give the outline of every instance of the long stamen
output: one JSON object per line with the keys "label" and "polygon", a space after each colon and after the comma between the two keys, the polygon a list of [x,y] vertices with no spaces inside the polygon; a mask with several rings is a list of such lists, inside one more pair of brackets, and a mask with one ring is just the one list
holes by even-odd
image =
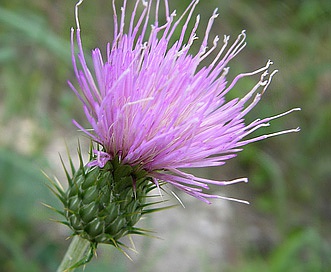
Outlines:
{"label": "long stamen", "polygon": [[76,26],[78,30],[80,29],[79,18],[78,13],[79,7],[83,2],[85,0],[80,0],[78,1],[80,2],[76,3],[75,8],[75,14]]}
{"label": "long stamen", "polygon": [[[207,29],[206,27],[204,39],[202,43],[198,54],[201,55],[203,55],[205,53],[207,46],[207,44],[210,32],[215,19],[217,18],[219,14],[217,13],[218,9],[215,9],[212,16],[211,17],[208,22]],[[215,39],[214,42],[215,44]],[[218,42],[218,39],[217,40]]]}

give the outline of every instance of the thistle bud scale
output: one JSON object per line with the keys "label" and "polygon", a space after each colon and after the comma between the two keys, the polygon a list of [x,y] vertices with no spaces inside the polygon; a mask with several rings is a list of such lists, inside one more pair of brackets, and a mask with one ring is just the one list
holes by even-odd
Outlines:
{"label": "thistle bud scale", "polygon": [[146,205],[146,198],[148,191],[155,187],[150,178],[145,176],[144,171],[140,171],[128,165],[121,165],[117,157],[112,161],[108,161],[103,168],[96,166],[90,167],[81,165],[75,173],[69,182],[72,186],[67,189],[64,200],[65,210],[65,216],[71,229],[77,234],[93,243],[106,243],[115,245],[116,241],[125,235],[136,232],[134,225],[138,222],[144,212]]}

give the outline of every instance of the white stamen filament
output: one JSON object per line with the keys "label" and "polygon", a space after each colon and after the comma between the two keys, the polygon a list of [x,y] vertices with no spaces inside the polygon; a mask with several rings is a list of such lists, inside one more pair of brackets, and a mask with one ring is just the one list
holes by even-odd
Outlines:
{"label": "white stamen filament", "polygon": [[[220,69],[224,68],[225,65],[241,51],[246,45],[245,41],[246,37],[245,30],[243,30],[241,34],[240,34],[232,45],[228,50],[227,52],[218,65]],[[211,66],[214,66],[218,60],[221,56],[223,52],[223,47],[222,49],[219,53],[215,59],[212,63]],[[228,40],[228,39],[229,38],[225,39]]]}
{"label": "white stamen filament", "polygon": [[172,194],[177,200],[184,209],[185,207],[185,206],[180,198],[179,198],[177,194],[172,191],[171,192]]}
{"label": "white stamen filament", "polygon": [[79,7],[82,3],[84,0],[78,0],[80,1],[76,3],[75,8],[75,15],[76,25],[77,29],[80,29],[79,18],[78,13]]}
{"label": "white stamen filament", "polygon": [[208,40],[210,32],[211,29],[215,19],[217,18],[219,14],[217,12],[218,9],[216,8],[213,13],[213,14],[210,18],[208,22],[208,24],[205,31],[205,35],[200,48],[198,55],[202,55],[204,54],[207,47]]}
{"label": "white stamen filament", "polygon": [[141,99],[133,102],[129,102],[125,104],[124,105],[122,109],[124,109],[126,107],[138,104],[145,102],[150,101],[154,99],[154,97],[146,97],[148,98]]}
{"label": "white stamen filament", "polygon": [[221,196],[217,196],[217,198],[227,200],[236,202],[246,204],[251,204],[247,201],[234,198]]}

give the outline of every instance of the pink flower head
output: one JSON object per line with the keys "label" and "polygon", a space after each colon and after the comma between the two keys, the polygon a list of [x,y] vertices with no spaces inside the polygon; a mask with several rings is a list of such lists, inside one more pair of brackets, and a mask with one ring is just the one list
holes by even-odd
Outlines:
{"label": "pink flower head", "polygon": [[[190,49],[197,38],[196,31],[199,25],[200,15],[196,17],[193,29],[186,28],[199,1],[193,0],[183,14],[177,18],[175,11],[170,14],[168,0],[163,0],[166,14],[166,23],[159,23],[158,18],[160,0],[153,6],[152,1],[136,0],[131,16],[127,17],[127,0],[124,1],[119,20],[114,0],[113,0],[114,22],[114,35],[113,42],[107,45],[107,54],[104,60],[98,47],[92,51],[93,71],[87,66],[82,46],[78,16],[76,34],[78,49],[77,58],[74,48],[74,29],[71,30],[72,58],[75,73],[81,91],[70,85],[83,104],[87,119],[92,127],[91,131],[74,122],[83,131],[103,147],[102,151],[95,151],[97,159],[89,164],[104,167],[107,161],[119,156],[122,163],[140,167],[147,171],[156,184],[160,181],[164,181],[189,194],[206,202],[208,198],[225,198],[205,193],[209,184],[223,185],[246,181],[246,177],[230,181],[218,181],[196,177],[178,169],[216,166],[223,165],[225,161],[236,156],[244,145],[273,136],[298,131],[298,128],[247,139],[248,135],[262,127],[268,126],[270,121],[299,109],[297,108],[276,116],[256,120],[248,124],[244,123],[244,117],[260,100],[276,71],[269,72],[270,61],[263,67],[253,72],[237,75],[232,82],[227,83],[228,63],[246,46],[244,30],[231,45],[228,36],[224,36],[223,44],[219,46],[219,36],[214,37],[212,45],[208,46],[209,34],[214,21],[218,15],[216,9],[208,22],[199,50],[195,55],[190,54]],[[259,74],[261,79],[242,97],[226,101],[225,96],[241,78]],[[216,50],[216,56],[207,67],[201,67],[201,62]],[[180,31],[179,39],[173,43],[171,39],[175,31]],[[142,12],[138,11],[143,4]],[[125,20],[130,21],[127,27]],[[153,24],[149,23],[152,16]]]}

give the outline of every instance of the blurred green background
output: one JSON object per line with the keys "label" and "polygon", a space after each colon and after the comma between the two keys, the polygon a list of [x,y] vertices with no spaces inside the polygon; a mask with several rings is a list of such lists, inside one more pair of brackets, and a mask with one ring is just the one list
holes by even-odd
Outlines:
{"label": "blurred green background", "polygon": [[[302,111],[273,122],[271,127],[259,133],[263,133],[301,126],[301,133],[278,137],[249,145],[239,156],[224,167],[204,171],[211,177],[226,178],[249,177],[250,184],[234,186],[225,190],[233,196],[251,201],[250,207],[229,202],[235,219],[232,226],[238,233],[229,238],[232,246],[229,260],[212,269],[206,264],[195,271],[291,271],[331,271],[331,208],[330,204],[331,176],[331,0],[256,1],[202,0],[195,12],[201,14],[202,22],[198,33],[203,36],[204,28],[214,8],[218,7],[220,15],[213,28],[213,35],[230,34],[233,40],[243,29],[247,30],[247,47],[231,64],[231,75],[253,70],[264,65],[267,59],[273,59],[275,68],[280,70],[259,105],[249,114],[248,119],[273,115],[295,107],[301,107]],[[75,150],[78,136],[82,136],[71,123],[72,118],[85,121],[79,102],[69,88],[66,81],[73,78],[69,44],[70,27],[74,25],[74,1],[30,0],[1,0],[0,5],[0,249],[0,271],[55,271],[69,243],[65,239],[71,232],[48,218],[59,218],[40,203],[59,205],[46,186],[46,178],[41,174],[41,169],[62,179],[63,172],[59,162],[58,152],[65,156],[65,141]],[[85,52],[98,46],[103,50],[112,37],[112,13],[110,0],[85,0],[80,12]],[[113,248],[102,248],[103,253],[87,267],[86,271],[150,271],[148,263],[132,263]],[[253,85],[253,79],[246,79],[229,96],[240,96]],[[171,8],[181,13],[190,0],[169,0]],[[196,201],[195,205],[205,205],[206,212],[212,207]],[[246,239],[241,239],[241,233],[248,233]],[[253,234],[248,234],[254,226]]]}

